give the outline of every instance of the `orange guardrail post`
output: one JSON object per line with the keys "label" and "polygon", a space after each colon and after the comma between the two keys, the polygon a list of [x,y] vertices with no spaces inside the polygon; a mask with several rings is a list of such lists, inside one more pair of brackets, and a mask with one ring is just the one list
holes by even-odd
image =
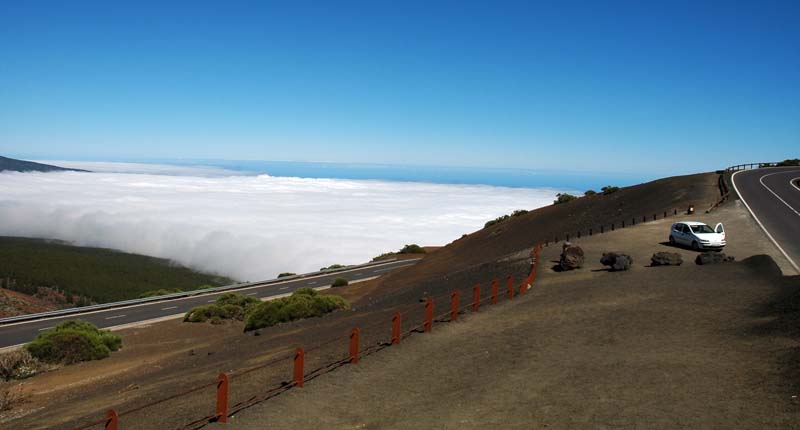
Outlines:
{"label": "orange guardrail post", "polygon": [[304,381],[304,352],[303,348],[298,347],[294,358],[293,379],[293,383],[298,387],[303,387]]}
{"label": "orange guardrail post", "polygon": [[491,284],[491,304],[497,304],[498,300],[498,297],[499,283],[497,278],[494,278]]}
{"label": "orange guardrail post", "polygon": [[425,319],[423,325],[424,332],[428,333],[432,331],[434,304],[433,299],[429,297],[426,301],[425,306]]}
{"label": "orange guardrail post", "polygon": [[106,414],[106,419],[105,430],[118,430],[118,422],[119,420],[117,412],[113,409],[109,409]]}
{"label": "orange guardrail post", "polygon": [[399,344],[401,340],[401,331],[402,317],[400,313],[396,312],[392,319],[392,339],[391,344],[395,345]]}
{"label": "orange guardrail post", "polygon": [[218,377],[216,408],[216,421],[222,423],[227,423],[228,407],[228,402],[229,380],[228,375],[222,372]]}
{"label": "orange guardrail post", "polygon": [[508,299],[513,299],[514,295],[514,288],[513,275],[508,275],[507,282],[507,295]]}
{"label": "orange guardrail post", "polygon": [[473,290],[473,294],[472,311],[474,312],[479,312],[481,294],[480,291],[480,285],[479,283],[474,285]]}
{"label": "orange guardrail post", "polygon": [[451,293],[451,308],[450,317],[451,321],[456,321],[458,317],[460,297],[460,293],[457,289]]}
{"label": "orange guardrail post", "polygon": [[359,360],[359,346],[360,330],[357,328],[353,328],[350,335],[349,354],[351,364],[357,364]]}

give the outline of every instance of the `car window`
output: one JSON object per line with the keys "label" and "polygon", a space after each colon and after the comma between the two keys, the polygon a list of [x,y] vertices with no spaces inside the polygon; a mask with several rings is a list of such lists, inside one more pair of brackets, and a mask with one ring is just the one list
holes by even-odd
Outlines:
{"label": "car window", "polygon": [[713,229],[707,225],[701,224],[703,225],[695,225],[691,226],[692,231],[695,233],[714,233]]}
{"label": "car window", "polygon": [[689,227],[687,225],[683,225],[682,228],[682,232],[685,233],[689,233],[690,231]]}

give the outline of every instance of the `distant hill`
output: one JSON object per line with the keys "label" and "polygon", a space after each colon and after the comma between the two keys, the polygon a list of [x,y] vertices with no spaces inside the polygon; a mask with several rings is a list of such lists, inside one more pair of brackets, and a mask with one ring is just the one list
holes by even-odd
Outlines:
{"label": "distant hill", "polygon": [[21,160],[14,159],[0,156],[0,172],[5,171],[28,172],[42,172],[65,171],[71,171],[88,172],[85,170],[64,168],[56,166]]}
{"label": "distant hill", "polygon": [[168,292],[193,290],[210,286],[219,286],[234,283],[231,279],[211,274],[200,273],[166,260],[142,255],[126,253],[108,249],[74,246],[59,241],[14,237],[0,237],[0,287],[37,297],[54,294],[70,296],[68,303],[78,303],[77,299],[100,303],[137,298],[161,290]]}

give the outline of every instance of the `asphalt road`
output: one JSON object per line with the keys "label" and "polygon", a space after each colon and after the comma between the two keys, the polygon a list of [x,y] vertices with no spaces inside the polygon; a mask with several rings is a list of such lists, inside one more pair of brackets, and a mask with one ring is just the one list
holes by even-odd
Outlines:
{"label": "asphalt road", "polygon": [[786,167],[782,168],[768,168],[737,172],[731,177],[735,189],[741,199],[761,226],[794,268],[800,275],[800,189],[795,185],[800,177],[800,167]]}
{"label": "asphalt road", "polygon": [[[214,302],[223,292],[181,298],[89,312],[82,314],[56,317],[25,322],[7,324],[0,326],[0,348],[18,345],[30,341],[41,331],[48,329],[65,320],[79,319],[93,323],[102,328],[108,328],[155,320],[185,313],[193,307]],[[329,274],[313,276],[265,285],[245,287],[234,292],[262,299],[288,294],[302,287],[322,288],[330,285],[335,278],[342,277],[351,282],[377,277],[394,270],[415,264],[417,260],[399,260],[388,263],[336,272]]]}

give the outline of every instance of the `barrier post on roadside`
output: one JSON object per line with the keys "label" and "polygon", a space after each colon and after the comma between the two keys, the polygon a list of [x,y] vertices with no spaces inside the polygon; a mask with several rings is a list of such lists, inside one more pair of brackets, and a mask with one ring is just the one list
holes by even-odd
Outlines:
{"label": "barrier post on roadside", "polygon": [[454,290],[451,294],[451,302],[450,321],[456,321],[458,317],[460,297],[460,293],[458,290]]}
{"label": "barrier post on roadside", "polygon": [[357,328],[353,328],[350,335],[349,352],[349,358],[351,364],[358,364],[359,358],[359,346],[360,330]]}
{"label": "barrier post on roadside", "polygon": [[228,414],[228,400],[229,382],[229,378],[227,374],[221,373],[218,377],[216,407],[216,421],[220,423],[226,423]]}
{"label": "barrier post on roadside", "polygon": [[107,410],[106,417],[105,430],[118,430],[118,426],[119,418],[117,412],[113,409]]}
{"label": "barrier post on roadside", "polygon": [[508,275],[507,282],[507,298],[509,299],[513,299],[514,295],[514,286],[513,275]]}
{"label": "barrier post on roadside", "polygon": [[480,290],[480,284],[478,283],[473,286],[473,293],[472,310],[473,312],[477,312],[479,311],[480,303],[480,299],[481,295]]}
{"label": "barrier post on roadside", "polygon": [[423,324],[423,329],[425,333],[429,333],[432,331],[433,317],[434,307],[434,303],[432,298],[428,297],[425,303],[425,318]]}
{"label": "barrier post on roadside", "polygon": [[298,347],[295,354],[294,358],[293,377],[293,382],[296,387],[302,388],[304,384],[304,348]]}
{"label": "barrier post on roadside", "polygon": [[392,319],[392,336],[391,345],[398,345],[401,340],[401,332],[402,316],[400,312],[396,312]]}
{"label": "barrier post on roadside", "polygon": [[491,284],[491,304],[497,304],[498,300],[498,298],[499,282],[497,278],[494,278]]}

